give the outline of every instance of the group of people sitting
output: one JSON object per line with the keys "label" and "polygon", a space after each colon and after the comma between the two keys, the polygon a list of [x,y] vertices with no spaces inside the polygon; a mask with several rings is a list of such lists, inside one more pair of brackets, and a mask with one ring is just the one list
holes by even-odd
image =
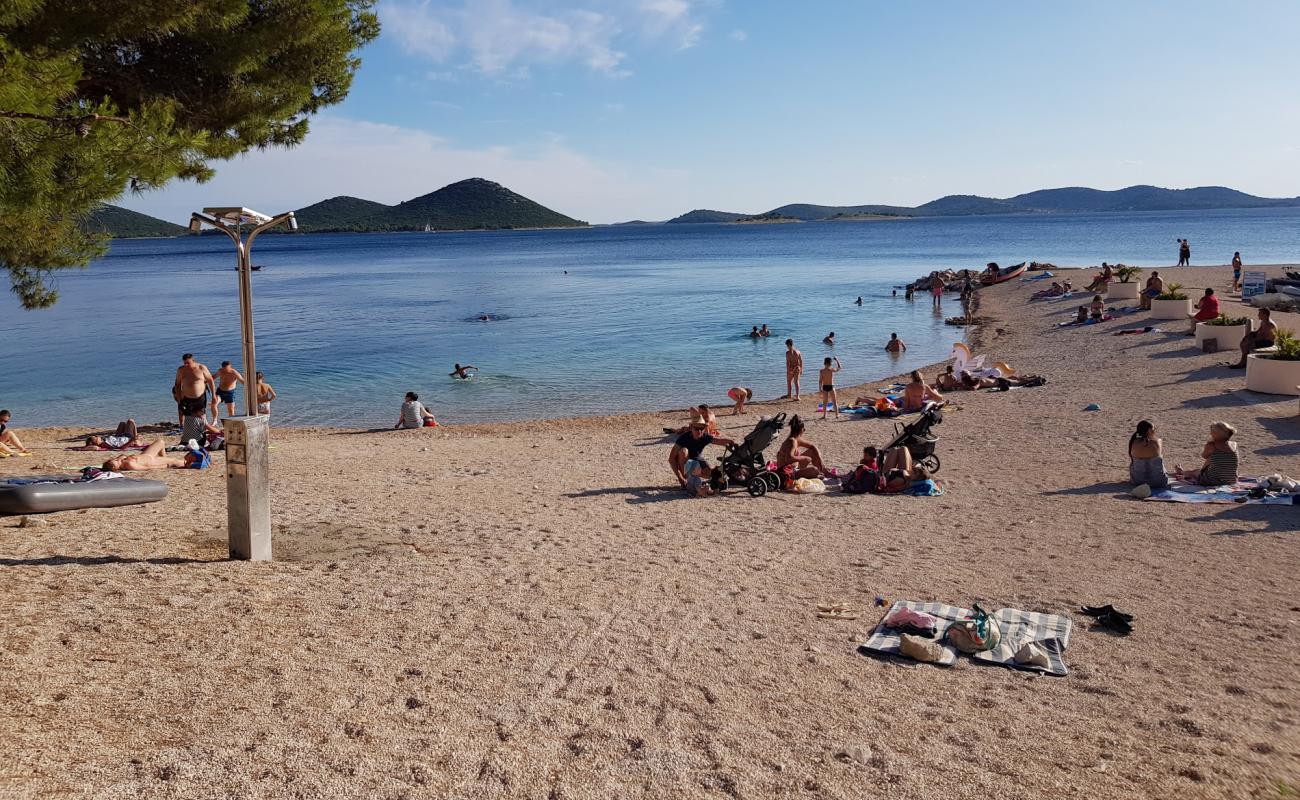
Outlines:
{"label": "group of people sitting", "polygon": [[[732,447],[738,445],[735,441],[710,432],[708,422],[701,416],[693,416],[687,429],[675,440],[669,455],[669,465],[680,486],[692,497],[701,497],[715,494],[710,480],[716,467],[702,454],[709,445]],[[853,475],[846,480],[846,485],[865,486],[861,491],[876,493],[900,493],[919,482],[932,480],[925,468],[914,462],[910,451],[905,447],[879,448],[867,445]],[[819,449],[804,438],[806,427],[802,419],[797,414],[790,419],[787,436],[776,454],[775,464],[785,483],[806,479],[840,478],[840,474],[835,468],[827,466]]]}
{"label": "group of people sitting", "polygon": [[1071,294],[1074,290],[1069,280],[1060,281],[1053,281],[1050,288],[1037,291],[1033,294],[1031,299],[1040,299],[1054,297],[1059,297]]}
{"label": "group of people sitting", "polygon": [[1239,460],[1237,443],[1232,439],[1237,430],[1228,423],[1220,421],[1211,423],[1208,440],[1201,451],[1202,465],[1196,470],[1185,470],[1177,464],[1172,474],[1166,471],[1163,456],[1163,445],[1151,421],[1144,420],[1138,423],[1128,443],[1130,482],[1133,487],[1147,486],[1150,492],[1168,488],[1171,477],[1203,486],[1222,486],[1235,484],[1238,479]]}

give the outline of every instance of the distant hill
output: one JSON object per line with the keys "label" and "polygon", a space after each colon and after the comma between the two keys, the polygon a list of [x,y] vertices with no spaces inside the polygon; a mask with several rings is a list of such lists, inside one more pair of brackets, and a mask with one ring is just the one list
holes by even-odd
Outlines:
{"label": "distant hill", "polygon": [[772,215],[791,217],[805,221],[823,220],[838,216],[874,214],[903,215],[912,215],[916,212],[912,208],[886,205],[830,206],[807,204],[790,204],[773,209],[766,213]]}
{"label": "distant hill", "polygon": [[528,228],[583,227],[586,223],[555,212],[494,182],[479,178],[472,178],[454,183],[431,193],[392,206],[349,196],[335,197],[295,211],[301,232],[377,232],[439,230],[486,230]]}
{"label": "distant hill", "polygon": [[104,205],[87,219],[84,228],[91,231],[108,233],[112,238],[170,237],[184,234],[188,231],[182,226],[126,209],[110,205]]}
{"label": "distant hill", "polygon": [[1300,207],[1300,198],[1262,198],[1224,187],[1202,187],[1174,190],[1151,186],[1133,186],[1124,189],[1109,191],[1078,187],[1039,190],[1003,199],[969,195],[949,195],[915,207],[882,205],[830,206],[807,204],[789,204],[755,215],[698,210],[677,217],[669,222],[728,222],[744,218],[779,216],[811,221],[850,217],[859,215],[914,216],[954,216],[1023,213],[1090,213],[1120,211],[1158,211],[1277,207]]}
{"label": "distant hill", "polygon": [[703,209],[697,209],[666,221],[670,223],[716,223],[733,222],[748,215],[744,214]]}

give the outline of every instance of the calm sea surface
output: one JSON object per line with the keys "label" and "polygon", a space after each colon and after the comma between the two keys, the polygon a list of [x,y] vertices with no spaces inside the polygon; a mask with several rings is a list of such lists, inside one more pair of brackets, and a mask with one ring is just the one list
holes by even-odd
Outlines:
{"label": "calm sea surface", "polygon": [[[404,392],[413,389],[444,422],[469,422],[612,413],[724,402],[727,387],[747,384],[763,399],[784,393],[783,339],[793,336],[809,367],[804,391],[812,390],[820,360],[832,352],[842,360],[844,386],[946,358],[956,333],[925,301],[892,299],[890,288],[936,268],[979,268],[990,259],[1005,264],[1034,260],[1076,265],[1115,261],[1161,267],[1175,262],[1174,238],[1190,238],[1194,264],[1225,264],[1238,249],[1248,263],[1300,262],[1300,209],[956,218],[779,225],[630,226],[570,231],[361,235],[262,236],[252,259],[266,268],[254,275],[258,363],[280,394],[273,411],[277,424],[392,425]],[[226,358],[240,365],[237,287],[232,246],[222,237],[117,241],[107,257],[58,279],[62,300],[50,311],[22,311],[10,293],[0,299],[0,406],[14,410],[16,425],[106,425],[128,416],[148,422],[175,418],[169,391],[181,352],[191,351],[214,369]],[[446,377],[454,361],[476,364],[483,372],[468,382]],[[893,330],[910,346],[900,359],[891,359],[881,348]],[[750,326],[767,323],[775,334],[768,340],[746,338]],[[832,329],[839,343],[832,350],[820,341]]]}

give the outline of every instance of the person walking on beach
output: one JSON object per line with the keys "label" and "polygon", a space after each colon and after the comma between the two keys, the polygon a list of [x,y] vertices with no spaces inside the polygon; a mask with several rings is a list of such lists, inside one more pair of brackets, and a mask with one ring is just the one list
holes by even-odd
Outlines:
{"label": "person walking on beach", "polygon": [[22,443],[16,434],[9,426],[12,415],[8,409],[0,409],[0,458],[7,458],[13,456],[31,456],[32,454]]}
{"label": "person walking on beach", "polygon": [[1241,291],[1241,281],[1243,264],[1240,252],[1238,251],[1234,253],[1231,263],[1232,269],[1232,291],[1238,293]]}
{"label": "person walking on beach", "polygon": [[226,404],[228,417],[235,417],[235,392],[240,384],[246,384],[245,378],[232,366],[230,361],[223,361],[215,376],[216,382],[216,390],[211,403],[212,417],[214,421],[218,418],[218,402]]}
{"label": "person walking on beach", "polygon": [[1191,253],[1189,241],[1186,239],[1179,239],[1179,257],[1178,266],[1190,266],[1190,255]]}
{"label": "person walking on beach", "polygon": [[1164,291],[1164,282],[1158,271],[1153,271],[1147,281],[1141,296],[1140,307],[1141,310],[1150,310],[1152,307],[1151,301]]}
{"label": "person walking on beach", "polygon": [[942,297],[945,287],[944,279],[936,272],[931,279],[931,289],[933,301],[933,307],[937,309],[941,308],[942,301]]}
{"label": "person walking on beach", "polygon": [[898,338],[898,335],[895,331],[891,336],[884,349],[891,354],[897,354],[906,351],[907,347],[903,340]]}
{"label": "person walking on beach", "polygon": [[405,429],[425,427],[436,427],[437,424],[433,414],[420,402],[416,393],[408,391],[405,395],[405,400],[401,407],[399,420],[393,429]]}
{"label": "person walking on beach", "polygon": [[795,400],[799,400],[800,382],[804,367],[802,353],[795,348],[792,338],[785,341],[787,349],[785,356],[786,360],[787,390],[785,397]]}
{"label": "person walking on beach", "polygon": [[834,406],[835,413],[837,420],[840,414],[834,380],[834,374],[843,369],[837,357],[826,357],[824,361],[824,365],[819,372],[819,384],[821,393],[823,420],[827,419],[827,413],[831,406]]}
{"label": "person walking on beach", "polygon": [[202,413],[208,405],[209,392],[215,398],[215,382],[212,374],[205,365],[195,360],[192,353],[185,353],[182,357],[182,365],[177,369],[173,388],[173,396],[178,405],[178,423],[183,424],[185,416],[195,409]]}
{"label": "person walking on beach", "polygon": [[257,387],[256,385],[256,392],[259,415],[270,415],[271,411],[271,402],[276,399],[277,395],[275,391],[271,385],[265,382],[264,373],[259,370],[256,374]]}

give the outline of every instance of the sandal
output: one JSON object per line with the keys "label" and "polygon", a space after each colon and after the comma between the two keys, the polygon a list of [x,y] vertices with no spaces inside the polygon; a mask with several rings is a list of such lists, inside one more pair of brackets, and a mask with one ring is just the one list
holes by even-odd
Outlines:
{"label": "sandal", "polygon": [[833,603],[829,604],[817,604],[817,613],[820,618],[853,620],[858,618],[859,613],[844,603]]}

